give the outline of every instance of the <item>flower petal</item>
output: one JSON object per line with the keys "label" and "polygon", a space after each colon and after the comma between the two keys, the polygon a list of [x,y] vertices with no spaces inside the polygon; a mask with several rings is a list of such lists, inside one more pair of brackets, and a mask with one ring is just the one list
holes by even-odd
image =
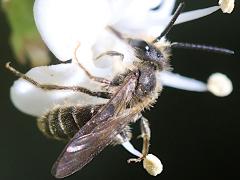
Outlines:
{"label": "flower petal", "polygon": [[[121,32],[122,32],[134,37],[140,37],[144,34],[145,36],[156,37],[160,35],[160,34],[172,18],[169,14],[169,16],[161,16],[161,13],[155,13],[150,12],[143,14],[142,12],[141,17],[135,15],[129,16],[128,16],[113,26]],[[208,15],[216,11],[221,8],[218,6],[214,6],[212,7],[195,10],[182,13],[180,15],[174,24],[178,24],[194,20]]]}
{"label": "flower petal", "polygon": [[162,19],[164,17],[168,17],[172,14],[176,1],[177,0],[171,0],[165,1],[166,0],[162,1],[162,4],[160,8],[156,11],[154,11],[156,16],[157,14],[160,18],[161,15]]}
{"label": "flower petal", "polygon": [[205,16],[209,15],[220,9],[220,7],[218,6],[211,6],[213,7],[206,8],[195,10],[190,11],[182,13],[176,21],[175,24],[178,24],[190,21],[201,18]]}
{"label": "flower petal", "polygon": [[109,22],[110,18],[109,8],[108,3],[104,0],[89,0],[85,1],[81,0],[36,0],[34,6],[34,15],[37,27],[43,39],[49,48],[57,58],[63,61],[68,60],[72,58],[73,51],[79,41],[82,44],[89,44],[89,47],[94,44],[96,38],[101,32]]}

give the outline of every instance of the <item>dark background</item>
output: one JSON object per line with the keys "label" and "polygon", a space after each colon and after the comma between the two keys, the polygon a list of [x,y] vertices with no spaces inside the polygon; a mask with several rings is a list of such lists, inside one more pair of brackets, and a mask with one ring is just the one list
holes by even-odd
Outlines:
{"label": "dark background", "polygon": [[[205,81],[212,72],[221,72],[225,74],[233,81],[234,91],[230,96],[223,98],[216,97],[209,93],[199,93],[183,91],[170,88],[165,88],[156,105],[151,111],[147,111],[143,114],[150,120],[152,129],[151,152],[161,158],[164,165],[164,171],[158,177],[152,177],[146,173],[141,164],[127,164],[126,160],[132,156],[120,146],[113,148],[107,148],[87,166],[79,172],[68,178],[69,180],[80,179],[132,179],[150,179],[173,180],[178,179],[191,180],[240,178],[239,171],[239,144],[240,135],[239,100],[240,96],[239,92],[240,76],[239,41],[240,25],[239,2],[236,2],[235,10],[231,15],[223,14],[219,11],[214,14],[201,19],[175,26],[167,37],[172,41],[192,42],[230,48],[236,51],[236,56],[229,56],[189,50],[173,50],[172,64],[174,71],[184,75]],[[10,29],[2,11],[0,9],[0,63],[1,95],[0,142],[0,180],[47,180],[54,179],[50,173],[51,166],[64,146],[63,143],[46,139],[37,129],[35,119],[18,111],[12,104],[9,98],[9,89],[16,78],[4,69],[4,64],[11,60],[16,64],[15,58],[9,46]],[[215,4],[217,1],[188,1],[185,10],[195,9]],[[133,141],[140,150],[141,140]],[[18,65],[20,69],[26,71],[29,67]],[[139,135],[136,130],[135,136]],[[135,129],[139,129],[136,124]]]}

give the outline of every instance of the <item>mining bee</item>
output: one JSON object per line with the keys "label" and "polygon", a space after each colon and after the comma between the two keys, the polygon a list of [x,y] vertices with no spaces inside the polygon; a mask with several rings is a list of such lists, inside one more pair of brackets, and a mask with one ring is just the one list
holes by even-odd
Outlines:
{"label": "mining bee", "polygon": [[[57,178],[64,178],[83,168],[87,164],[99,153],[107,146],[113,143],[120,144],[131,138],[128,125],[139,120],[141,121],[141,130],[143,141],[142,157],[130,160],[138,162],[145,158],[149,151],[150,131],[148,124],[148,120],[142,116],[141,112],[146,108],[148,108],[155,102],[162,90],[162,85],[157,79],[157,74],[164,70],[169,70],[170,65],[168,60],[170,48],[188,48],[201,49],[224,53],[232,54],[232,51],[222,48],[218,48],[201,45],[195,45],[183,43],[168,43],[164,46],[158,47],[157,43],[169,32],[184,6],[184,3],[180,3],[171,20],[159,37],[150,42],[139,39],[124,38],[121,34],[112,27],[108,27],[109,30],[134,50],[134,57],[133,66],[125,72],[116,76],[112,81],[102,78],[93,76],[78,62],[79,67],[85,71],[89,78],[106,86],[107,85],[109,89],[113,88],[115,92],[102,91],[96,92],[82,87],[76,86],[43,85],[16,70],[8,64],[6,67],[18,76],[28,81],[34,85],[45,90],[70,90],[87,94],[93,96],[109,99],[106,104],[80,106],[76,105],[62,106],[56,106],[50,110],[43,116],[38,119],[38,126],[43,133],[48,136],[57,139],[70,139],[68,143],[54,164],[52,170],[52,174]],[[108,51],[98,56],[101,57],[105,55],[112,56],[119,56],[124,59],[124,54],[113,51]]]}

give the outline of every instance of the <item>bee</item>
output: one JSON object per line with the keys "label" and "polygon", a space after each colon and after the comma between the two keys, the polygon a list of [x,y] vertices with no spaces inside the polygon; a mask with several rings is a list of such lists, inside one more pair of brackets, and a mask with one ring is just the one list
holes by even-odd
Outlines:
{"label": "bee", "polygon": [[[145,109],[151,107],[155,102],[162,90],[162,84],[157,79],[158,73],[164,70],[169,70],[170,65],[168,60],[170,48],[185,48],[202,49],[216,52],[232,54],[232,51],[225,49],[212,47],[201,45],[195,45],[184,43],[173,43],[169,45],[167,42],[165,46],[158,47],[157,43],[169,32],[177,18],[183,9],[185,3],[180,3],[171,20],[159,37],[150,42],[139,39],[124,38],[118,31],[111,27],[107,27],[111,32],[121,39],[134,50],[134,59],[132,68],[123,73],[119,74],[110,81],[103,78],[92,76],[78,61],[78,64],[92,80],[108,86],[110,90],[114,88],[114,92],[100,91],[94,91],[78,86],[70,86],[46,85],[40,84],[34,80],[16,70],[8,64],[6,67],[18,76],[28,81],[39,88],[46,90],[71,90],[77,92],[81,92],[93,96],[109,99],[106,104],[102,104],[82,106],[77,105],[61,106],[56,106],[50,110],[43,116],[38,119],[38,126],[43,133],[48,136],[57,139],[70,140],[67,144],[52,167],[52,174],[57,178],[63,178],[72,174],[81,169],[87,164],[107,146],[114,143],[120,144],[131,138],[131,136],[128,125],[140,120],[143,142],[142,157],[129,160],[138,162],[144,159],[147,155],[149,150],[150,136],[150,130],[148,120],[142,116],[141,112]],[[108,51],[98,56],[101,57],[105,55],[112,56],[119,56],[124,59],[124,54],[113,51]]]}

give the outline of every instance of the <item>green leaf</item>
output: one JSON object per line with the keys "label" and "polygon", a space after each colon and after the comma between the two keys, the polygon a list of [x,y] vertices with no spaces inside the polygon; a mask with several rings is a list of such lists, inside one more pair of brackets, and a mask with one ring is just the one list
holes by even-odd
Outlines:
{"label": "green leaf", "polygon": [[49,63],[50,59],[47,48],[45,46],[36,28],[33,16],[33,6],[34,0],[2,0],[2,6],[7,16],[11,30],[11,44],[17,58],[18,58],[19,62],[25,64],[30,60],[30,64],[33,66],[43,65]]}

